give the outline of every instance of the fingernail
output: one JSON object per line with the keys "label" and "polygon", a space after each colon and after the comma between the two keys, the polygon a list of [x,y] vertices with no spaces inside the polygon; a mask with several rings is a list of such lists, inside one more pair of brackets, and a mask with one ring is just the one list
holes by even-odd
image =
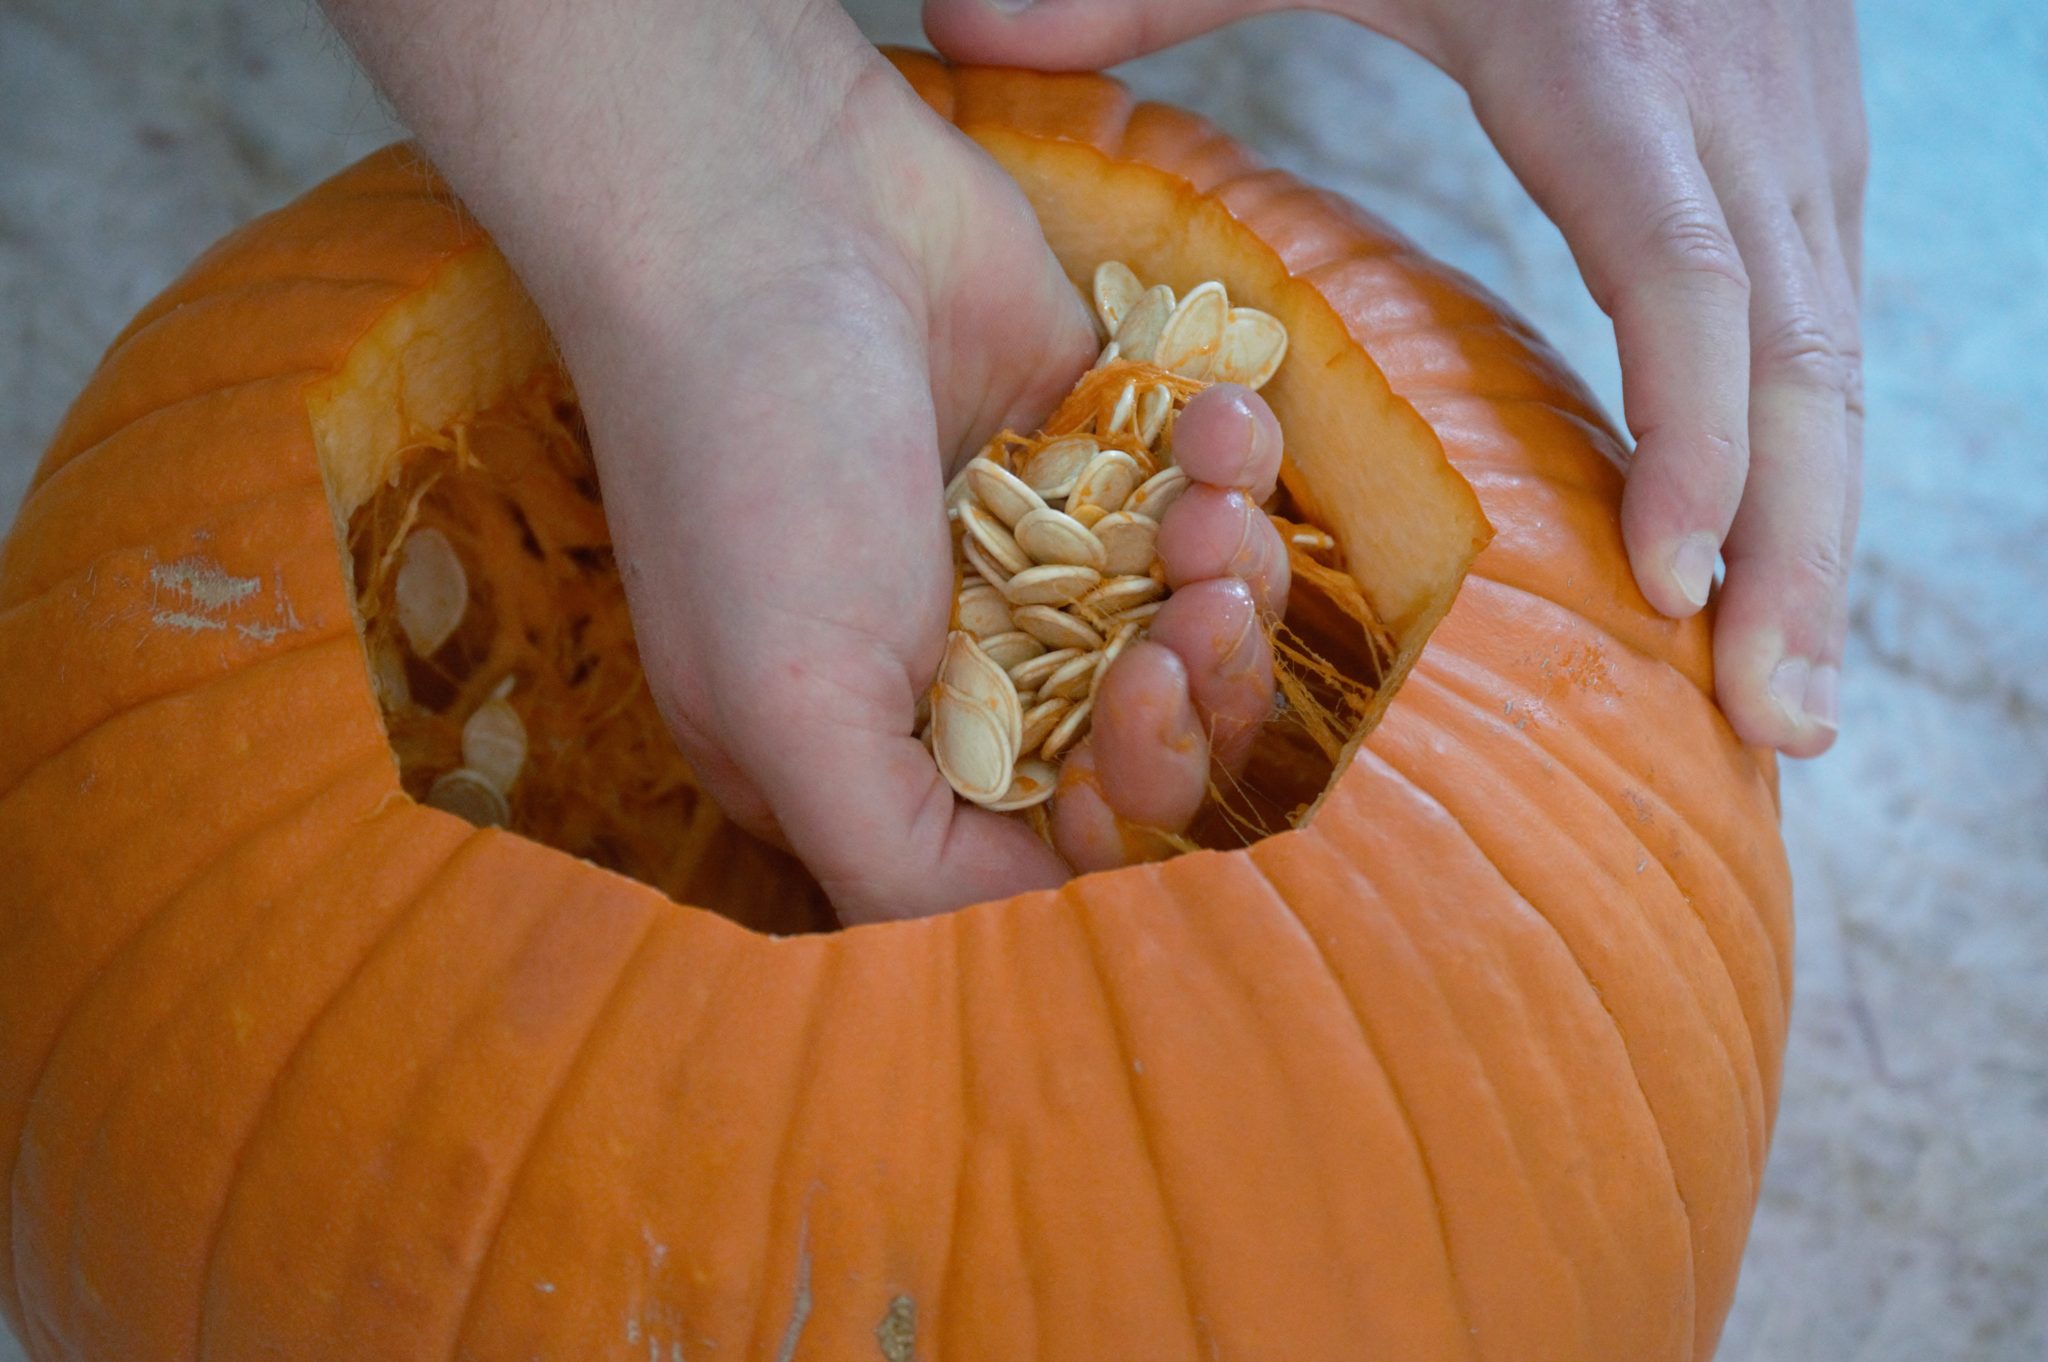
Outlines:
{"label": "fingernail", "polygon": [[1824,664],[1813,669],[1806,683],[1804,705],[1807,713],[1814,723],[1833,732],[1838,730],[1840,668],[1833,664]]}
{"label": "fingernail", "polygon": [[1701,533],[1692,535],[1682,540],[1673,553],[1670,570],[1672,578],[1682,596],[1696,609],[1703,607],[1708,599],[1719,545],[1713,535]]}
{"label": "fingernail", "polygon": [[1768,687],[1771,698],[1789,720],[1796,724],[1805,723],[1805,696],[1811,669],[1810,664],[1803,658],[1788,658],[1778,664],[1771,674]]}

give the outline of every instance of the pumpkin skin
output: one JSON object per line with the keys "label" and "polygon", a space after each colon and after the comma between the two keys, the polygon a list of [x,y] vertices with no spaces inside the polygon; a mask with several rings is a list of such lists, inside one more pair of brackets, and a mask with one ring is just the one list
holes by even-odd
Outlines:
{"label": "pumpkin skin", "polygon": [[[1284,270],[1281,299],[1246,286],[1244,302],[1326,309],[1358,347],[1355,372],[1301,375],[1302,399],[1374,403],[1386,470],[1317,466],[1290,421],[1290,489],[1331,519],[1403,646],[1406,681],[1308,825],[1238,852],[1193,854],[930,920],[782,940],[759,935],[534,842],[469,826],[404,798],[369,687],[336,541],[336,502],[366,494],[405,419],[434,430],[546,361],[545,337],[498,256],[403,149],[379,154],[216,247],[119,337],[54,440],[0,564],[0,1199],[9,1251],[0,1302],[34,1358],[594,1358],[1701,1359],[1710,1354],[1732,1294],[1775,1110],[1791,977],[1789,889],[1770,758],[1740,745],[1713,705],[1706,622],[1660,619],[1634,590],[1618,533],[1619,443],[1556,356],[1484,294],[1353,208],[1258,166],[1208,126],[1096,78],[960,70],[898,57],[913,85],[1026,185],[1071,270],[1099,236],[1149,277]],[[1219,223],[1205,258],[1177,258],[1171,234],[1121,240],[1133,184],[1185,221]],[[1370,504],[1372,477],[1408,495]]]}

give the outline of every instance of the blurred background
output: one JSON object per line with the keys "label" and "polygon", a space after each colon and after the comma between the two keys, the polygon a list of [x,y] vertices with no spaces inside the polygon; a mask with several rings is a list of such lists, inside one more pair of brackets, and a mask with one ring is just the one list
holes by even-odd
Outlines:
{"label": "blurred background", "polygon": [[[1773,1159],[1721,1359],[1733,1362],[2040,1362],[2048,1356],[2048,403],[2048,8],[2038,0],[1871,0],[1860,7],[1873,148],[1866,269],[1867,463],[1839,746],[1823,761],[1785,766],[1783,789],[1801,932],[1794,1025]],[[10,522],[42,446],[116,330],[210,241],[399,134],[314,7],[271,0],[0,0],[0,531]],[[1259,19],[1124,70],[1141,93],[1196,108],[1278,164],[1357,199],[1506,298],[1552,338],[1617,413],[1620,385],[1610,326],[1587,297],[1562,242],[1491,151],[1456,86],[1406,52],[1332,17],[1300,15]],[[914,0],[855,0],[850,8],[878,41],[918,42]],[[0,1330],[0,1362],[21,1358]]]}

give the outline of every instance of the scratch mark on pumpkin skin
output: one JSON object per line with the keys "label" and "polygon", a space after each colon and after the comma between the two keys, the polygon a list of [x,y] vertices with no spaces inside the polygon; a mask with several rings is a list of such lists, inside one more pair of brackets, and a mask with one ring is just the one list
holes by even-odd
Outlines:
{"label": "scratch mark on pumpkin skin", "polygon": [[151,615],[152,623],[158,627],[194,632],[226,629],[224,622],[183,611],[157,611]]}
{"label": "scratch mark on pumpkin skin", "polygon": [[804,1328],[813,1307],[811,1287],[811,1259],[808,1244],[808,1213],[799,1224],[796,1281],[790,1316],[781,1342],[776,1352],[774,1362],[792,1362]]}
{"label": "scratch mark on pumpkin skin", "polygon": [[185,596],[203,612],[216,612],[227,609],[254,594],[261,588],[261,578],[231,576],[219,563],[201,556],[193,555],[151,568],[149,579],[152,584]]}

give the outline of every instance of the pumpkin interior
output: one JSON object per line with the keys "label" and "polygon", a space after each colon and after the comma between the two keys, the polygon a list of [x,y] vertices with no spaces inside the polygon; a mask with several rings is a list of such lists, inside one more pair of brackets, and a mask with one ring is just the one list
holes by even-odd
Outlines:
{"label": "pumpkin interior", "polygon": [[[529,759],[510,792],[511,830],[635,878],[757,930],[787,933],[827,929],[835,922],[821,890],[796,861],[730,824],[697,786],[666,732],[640,669],[580,414],[531,305],[496,252],[481,248],[459,259],[360,340],[343,367],[308,402],[365,643],[366,667],[408,796],[423,799],[436,776],[460,764],[462,719],[493,693],[505,693],[529,732]],[[1207,214],[1163,177],[1102,159],[1037,166],[1024,140],[1001,156],[1037,202],[1055,247],[1080,285],[1100,258],[1121,258],[1180,291],[1209,276],[1223,279],[1235,299],[1279,314],[1292,334],[1291,357],[1267,392],[1289,437],[1289,460],[1280,512],[1331,531],[1349,573],[1298,556],[1286,627],[1277,638],[1287,704],[1263,733],[1244,779],[1218,795],[1182,846],[1237,846],[1297,824],[1310,814],[1349,749],[1372,726],[1450,599],[1485,530],[1427,427],[1397,398],[1313,290],[1290,280],[1273,255],[1219,209]],[[429,657],[413,657],[393,619],[394,567],[406,536],[428,526],[444,532],[466,566],[470,600],[457,629]],[[1088,216],[1095,193],[1120,206],[1114,223]],[[1139,178],[1114,194],[1093,182],[1126,171]]]}

